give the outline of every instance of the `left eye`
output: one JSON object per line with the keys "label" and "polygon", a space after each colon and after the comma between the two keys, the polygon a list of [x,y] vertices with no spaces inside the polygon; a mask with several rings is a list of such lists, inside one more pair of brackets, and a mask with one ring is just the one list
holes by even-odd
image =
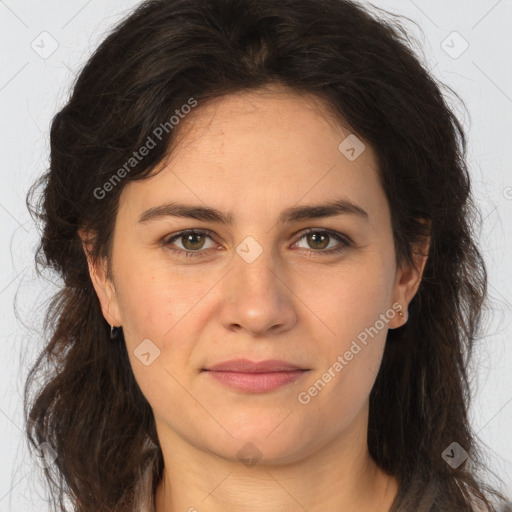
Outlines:
{"label": "left eye", "polygon": [[[319,251],[315,251],[313,252],[330,253],[341,252],[352,244],[344,236],[335,232],[322,230],[309,230],[300,237],[299,241],[305,238],[308,244],[312,244],[317,249],[322,249]],[[340,242],[339,246],[329,247],[329,243],[333,240]]]}

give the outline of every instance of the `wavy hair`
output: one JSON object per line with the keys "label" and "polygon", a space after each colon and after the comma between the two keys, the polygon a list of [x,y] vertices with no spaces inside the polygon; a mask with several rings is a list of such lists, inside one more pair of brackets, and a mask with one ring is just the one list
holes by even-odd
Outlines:
{"label": "wavy hair", "polygon": [[[112,234],[120,195],[127,182],[146,178],[170,153],[181,124],[162,130],[155,147],[104,194],[98,192],[141,146],[193,97],[200,105],[227,94],[279,84],[294,92],[312,94],[321,99],[338,120],[372,145],[378,158],[379,176],[389,204],[398,263],[413,262],[413,245],[429,234],[431,241],[421,284],[410,305],[408,323],[388,333],[382,364],[370,396],[368,450],[380,468],[398,479],[400,486],[396,504],[403,507],[411,490],[435,484],[435,510],[472,511],[475,503],[483,510],[493,510],[492,499],[504,497],[484,481],[482,454],[468,419],[470,396],[468,366],[478,337],[487,291],[487,271],[475,240],[477,211],[471,195],[464,130],[442,94],[442,88],[416,56],[410,34],[393,17],[377,16],[350,0],[151,0],[142,3],[110,32],[79,73],[65,104],[51,122],[49,167],[27,194],[27,206],[42,229],[35,265],[53,270],[62,280],[62,287],[49,303],[44,326],[45,345],[29,373],[25,386],[25,416],[28,441],[36,448],[46,441],[59,456],[44,471],[56,511],[92,512],[137,510],[139,482],[146,474],[153,492],[162,474],[163,460],[151,407],[142,394],[132,373],[122,331],[113,343],[91,281],[79,230],[84,229],[96,234],[90,249],[94,259],[110,258]],[[440,455],[455,441],[469,454],[465,463],[454,469]]]}

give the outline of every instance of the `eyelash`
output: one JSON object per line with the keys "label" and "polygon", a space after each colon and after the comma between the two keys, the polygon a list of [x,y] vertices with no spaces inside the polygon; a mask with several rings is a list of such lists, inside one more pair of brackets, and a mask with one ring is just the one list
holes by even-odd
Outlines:
{"label": "eyelash", "polygon": [[[161,240],[166,249],[181,256],[184,254],[185,257],[204,257],[200,254],[206,252],[206,250],[190,251],[192,250],[175,249],[171,247],[172,242],[188,234],[203,235],[213,238],[210,231],[198,229],[192,229],[188,230],[185,230],[174,235],[170,238],[165,238]],[[314,253],[318,253],[321,255],[331,255],[341,253],[353,245],[352,241],[346,236],[331,230],[308,229],[299,238],[296,243],[303,239],[306,236],[311,233],[326,234],[338,241],[341,242],[341,246],[335,249],[323,250],[310,250]]]}

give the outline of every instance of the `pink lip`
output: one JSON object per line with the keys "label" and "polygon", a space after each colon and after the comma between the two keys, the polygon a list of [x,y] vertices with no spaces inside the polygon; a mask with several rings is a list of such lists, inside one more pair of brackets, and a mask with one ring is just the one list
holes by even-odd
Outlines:
{"label": "pink lip", "polygon": [[310,370],[300,368],[296,365],[280,360],[270,360],[259,362],[255,362],[245,359],[238,359],[221,363],[204,370],[210,375],[217,380],[228,386],[242,391],[253,392],[266,392],[274,390],[291,383],[295,381]]}
{"label": "pink lip", "polygon": [[293,382],[298,379],[309,370],[293,370],[291,371],[261,373],[250,373],[226,371],[206,371],[209,375],[223,383],[233,388],[243,391],[259,393],[271,391],[285,385]]}
{"label": "pink lip", "polygon": [[281,372],[285,372],[297,370],[303,370],[305,369],[298,366],[287,362],[283,360],[269,360],[258,362],[254,362],[247,359],[235,359],[222,362],[204,369],[210,371],[237,372],[244,373],[260,373]]}

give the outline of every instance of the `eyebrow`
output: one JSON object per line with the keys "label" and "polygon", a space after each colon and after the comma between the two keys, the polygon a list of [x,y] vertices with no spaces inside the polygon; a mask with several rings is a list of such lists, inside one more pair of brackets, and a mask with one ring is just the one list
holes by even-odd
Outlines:
{"label": "eyebrow", "polygon": [[[369,215],[363,208],[352,202],[347,199],[339,199],[328,203],[313,205],[305,205],[290,207],[281,212],[278,223],[282,224],[287,223],[291,223],[303,220],[322,218],[341,215],[350,215],[365,221],[369,221]],[[233,225],[233,215],[227,212],[223,212],[215,208],[185,204],[176,202],[170,202],[165,204],[150,208],[144,211],[139,217],[138,222],[143,223],[169,216],[188,218],[204,221],[214,222],[226,225]]]}

